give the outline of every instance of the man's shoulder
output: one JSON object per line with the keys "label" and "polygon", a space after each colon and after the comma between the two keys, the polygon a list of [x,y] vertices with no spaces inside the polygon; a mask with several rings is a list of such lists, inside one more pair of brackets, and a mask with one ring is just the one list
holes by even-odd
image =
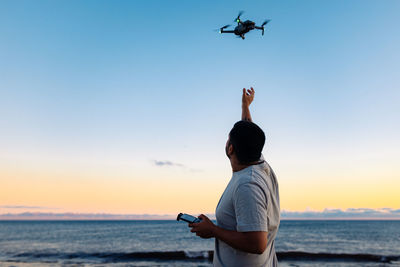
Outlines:
{"label": "man's shoulder", "polygon": [[268,185],[266,184],[267,174],[258,168],[251,166],[247,172],[240,176],[236,184],[236,188],[242,187],[245,186],[257,186],[263,188]]}
{"label": "man's shoulder", "polygon": [[278,187],[278,183],[274,173],[270,166],[266,161],[262,164],[253,166],[245,173],[238,179],[235,185],[235,191],[237,191],[239,187],[241,188],[246,187],[250,187],[256,189],[260,189],[268,194],[267,192],[271,191],[275,192],[277,187]]}

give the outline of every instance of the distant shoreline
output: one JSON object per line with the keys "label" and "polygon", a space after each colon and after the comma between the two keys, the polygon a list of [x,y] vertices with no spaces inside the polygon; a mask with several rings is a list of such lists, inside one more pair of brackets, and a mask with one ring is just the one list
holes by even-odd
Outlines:
{"label": "distant shoreline", "polygon": [[[33,218],[35,219],[29,218],[0,218],[0,222],[19,222],[17,221],[33,222],[37,221],[50,222],[54,221],[55,222],[59,221],[60,222],[67,222],[71,221],[82,222],[114,222],[145,221],[176,221],[176,219],[117,219],[111,219],[89,218]],[[334,218],[336,219],[330,218],[309,218],[311,219],[303,218],[285,218],[280,220],[283,221],[400,221],[400,218]]]}
{"label": "distant shoreline", "polygon": [[[63,212],[58,213],[50,212],[32,212],[30,211],[13,213],[3,211],[0,215],[0,221],[11,220],[90,220],[99,221],[97,220],[114,221],[147,220],[175,220],[178,213],[174,214],[123,214],[101,213],[85,213]],[[356,209],[349,209],[345,210],[335,209],[326,209],[322,211],[291,211],[281,210],[281,220],[341,220],[374,220],[383,221],[400,220],[400,209],[393,209],[389,208],[375,209],[360,208]],[[210,219],[215,220],[215,214],[211,213],[204,214],[210,218]]]}

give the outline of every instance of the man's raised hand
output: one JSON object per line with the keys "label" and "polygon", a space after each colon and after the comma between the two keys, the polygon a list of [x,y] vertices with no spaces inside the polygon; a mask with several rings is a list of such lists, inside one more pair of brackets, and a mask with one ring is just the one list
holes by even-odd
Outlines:
{"label": "man's raised hand", "polygon": [[252,120],[250,112],[249,107],[252,102],[253,101],[255,92],[253,88],[252,87],[249,89],[243,88],[242,103],[242,117],[241,119],[245,121],[249,121],[252,122]]}
{"label": "man's raised hand", "polygon": [[252,87],[249,89],[243,88],[242,102],[242,106],[247,107],[249,107],[252,102],[253,101],[255,92],[253,88]]}

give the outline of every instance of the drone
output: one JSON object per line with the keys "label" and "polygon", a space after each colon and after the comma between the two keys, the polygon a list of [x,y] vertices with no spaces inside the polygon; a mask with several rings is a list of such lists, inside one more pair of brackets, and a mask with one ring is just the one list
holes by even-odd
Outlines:
{"label": "drone", "polygon": [[224,30],[230,26],[231,25],[226,25],[220,28],[219,31],[221,34],[224,33],[233,33],[244,40],[245,38],[245,34],[252,30],[257,29],[262,30],[262,35],[264,35],[264,26],[271,20],[269,19],[264,21],[261,25],[262,26],[257,26],[256,27],[255,22],[249,20],[243,21],[240,20],[240,16],[244,13],[243,12],[242,10],[238,15],[234,22],[237,22],[237,25],[234,30]]}

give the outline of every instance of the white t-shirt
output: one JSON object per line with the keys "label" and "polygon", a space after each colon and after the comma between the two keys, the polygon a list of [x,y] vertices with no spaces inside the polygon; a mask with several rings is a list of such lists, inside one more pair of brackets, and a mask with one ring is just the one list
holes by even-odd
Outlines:
{"label": "white t-shirt", "polygon": [[235,230],[240,232],[259,231],[263,231],[267,232],[267,247],[263,254],[254,254],[245,252],[232,248],[221,240],[215,239],[215,245],[213,265],[217,267],[240,267],[277,266],[277,260],[275,251],[274,242],[278,230],[280,219],[280,210],[278,184],[274,173],[269,164],[264,161],[263,163],[251,166],[234,173],[219,202],[216,209],[216,218],[218,226],[229,230]]}

